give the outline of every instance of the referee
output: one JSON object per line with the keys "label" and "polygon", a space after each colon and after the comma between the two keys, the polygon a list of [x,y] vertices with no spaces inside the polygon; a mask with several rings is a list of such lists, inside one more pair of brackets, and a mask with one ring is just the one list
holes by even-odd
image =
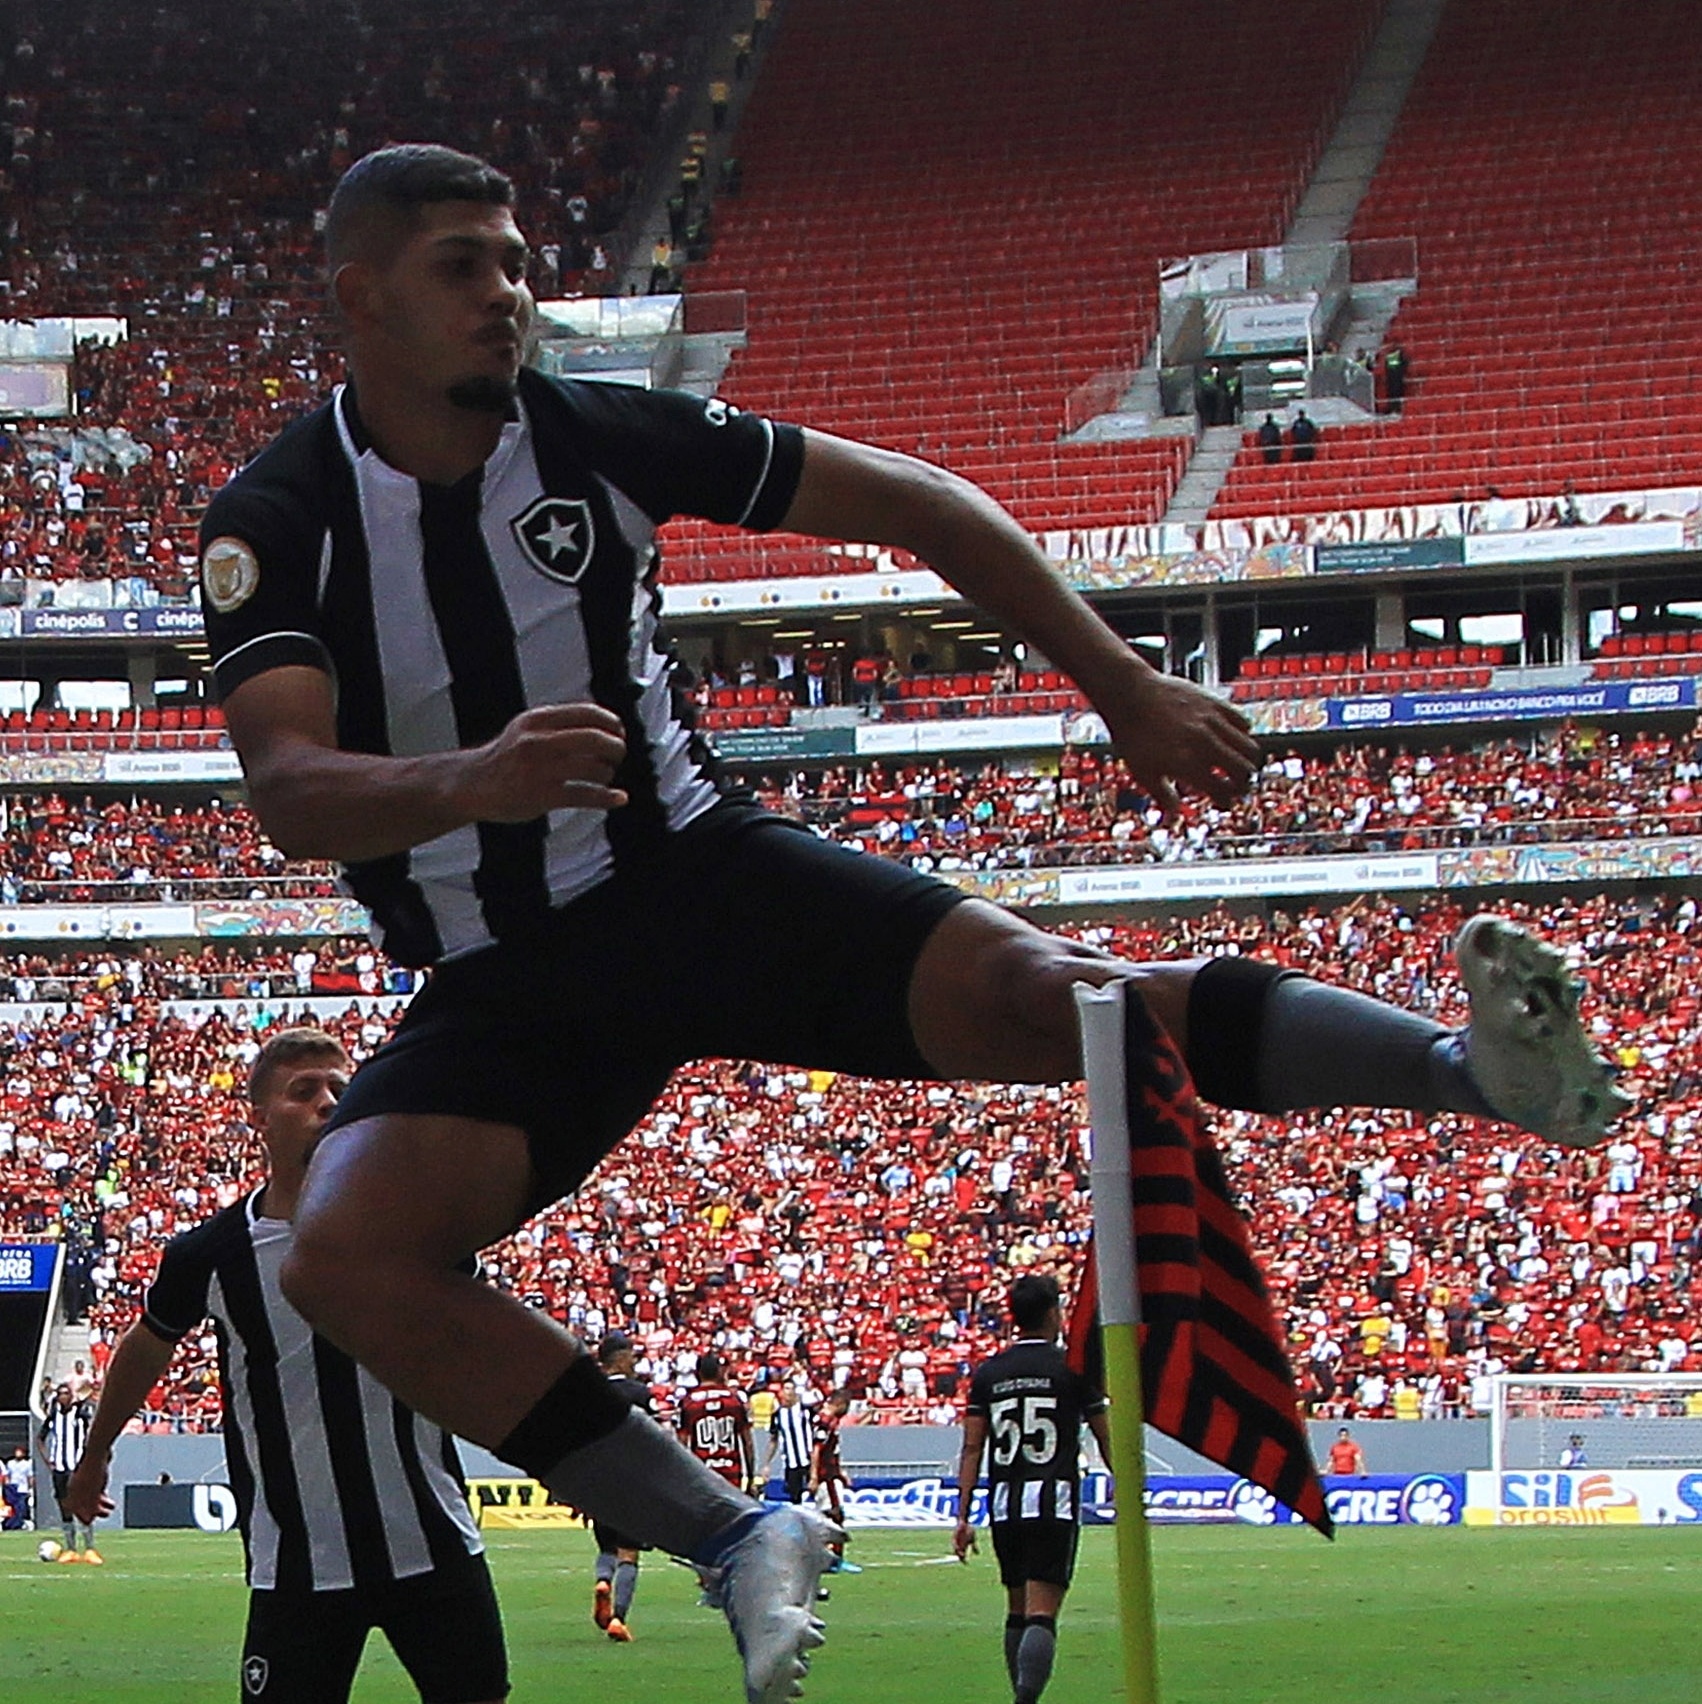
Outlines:
{"label": "referee", "polygon": [[37,1448],[50,1474],[52,1489],[62,1524],[63,1542],[58,1562],[101,1564],[103,1559],[93,1545],[91,1522],[76,1517],[68,1500],[68,1485],[89,1434],[92,1414],[88,1401],[78,1401],[70,1383],[60,1383],[37,1434]]}
{"label": "referee", "polygon": [[322,1031],[294,1028],[267,1041],[251,1069],[250,1094],[270,1170],[265,1186],[167,1246],[141,1316],[116,1349],[67,1498],[78,1519],[91,1522],[115,1506],[106,1492],[112,1443],[167,1369],[178,1341],[210,1313],[217,1329],[228,1467],[244,1542],[251,1599],[240,1669],[241,1696],[274,1704],[344,1704],[371,1630],[382,1630],[426,1704],[494,1704],[509,1692],[499,1611],[452,1440],[404,1406],[310,1327],[282,1296],[276,1274],[292,1240],[290,1219],[310,1155],[352,1067],[340,1044]]}
{"label": "referee", "polygon": [[766,1483],[775,1455],[780,1455],[786,1498],[790,1504],[802,1504],[808,1492],[816,1445],[816,1426],[811,1412],[801,1403],[795,1381],[787,1380],[780,1385],[779,1400],[770,1423],[765,1458],[758,1476],[759,1482]]}
{"label": "referee", "polygon": [[1058,1285],[1049,1275],[1027,1275],[1011,1285],[1010,1308],[1017,1341],[976,1370],[967,1400],[959,1472],[955,1550],[962,1561],[974,1545],[970,1510],[983,1459],[990,1443],[988,1511],[994,1548],[1007,1598],[1004,1649],[1016,1704],[1035,1704],[1050,1677],[1055,1653],[1057,1618],[1072,1578],[1079,1535],[1079,1433],[1085,1422],[1104,1452],[1110,1450],[1105,1398],[1069,1368],[1056,1342],[1063,1327]]}

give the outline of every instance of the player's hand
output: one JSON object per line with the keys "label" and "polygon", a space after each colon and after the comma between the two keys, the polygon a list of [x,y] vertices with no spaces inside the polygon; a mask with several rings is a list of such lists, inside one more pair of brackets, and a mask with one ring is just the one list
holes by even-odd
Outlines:
{"label": "player's hand", "polygon": [[1167,818],[1179,809],[1181,789],[1201,793],[1225,808],[1246,792],[1261,761],[1261,751],[1244,716],[1233,705],[1185,679],[1153,670],[1132,660],[1111,690],[1099,689],[1092,699],[1106,721],[1115,750]]}
{"label": "player's hand", "polygon": [[969,1555],[977,1550],[977,1541],[975,1531],[966,1518],[960,1517],[956,1523],[953,1536],[954,1552],[959,1563],[967,1563]]}
{"label": "player's hand", "polygon": [[536,707],[518,714],[491,742],[461,754],[463,766],[459,789],[467,815],[474,821],[524,822],[566,807],[612,812],[627,803],[627,793],[610,785],[626,754],[625,734],[619,716],[597,704],[583,703]]}
{"label": "player's hand", "polygon": [[78,1463],[67,1481],[65,1507],[74,1519],[85,1525],[92,1525],[96,1520],[113,1512],[116,1503],[106,1493],[110,1463],[110,1457],[85,1455]]}

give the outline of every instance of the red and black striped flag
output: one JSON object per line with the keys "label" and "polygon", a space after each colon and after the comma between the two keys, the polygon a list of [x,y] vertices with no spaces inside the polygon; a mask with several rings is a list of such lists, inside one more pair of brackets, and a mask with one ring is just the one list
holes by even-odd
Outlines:
{"label": "red and black striped flag", "polygon": [[[1220,1157],[1203,1127],[1191,1079],[1176,1048],[1132,987],[1125,986],[1124,1036],[1137,1272],[1140,1292],[1141,1371],[1147,1422],[1191,1449],[1264,1488],[1328,1537],[1334,1531],[1304,1426],[1283,1338],[1251,1249],[1246,1222],[1230,1196]],[[1100,1384],[1097,1272],[1088,1258],[1067,1331],[1071,1366]]]}

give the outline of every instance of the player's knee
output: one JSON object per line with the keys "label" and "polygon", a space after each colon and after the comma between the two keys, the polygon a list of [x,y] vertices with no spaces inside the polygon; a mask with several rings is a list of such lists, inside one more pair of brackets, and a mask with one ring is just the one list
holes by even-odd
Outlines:
{"label": "player's knee", "polygon": [[1072,989],[1081,980],[1099,984],[1122,973],[1117,963],[1073,941],[1038,933],[1001,936],[988,943],[974,969],[973,980],[984,1007],[984,1019],[994,1032],[1009,1036],[1041,1080],[1070,1078],[1079,1072],[1079,1044]]}
{"label": "player's knee", "polygon": [[377,1287],[356,1253],[339,1247],[332,1239],[320,1236],[296,1237],[279,1268],[279,1282],[285,1299],[310,1325],[338,1336],[346,1317],[362,1305],[361,1298],[375,1295]]}
{"label": "player's knee", "polygon": [[323,1322],[328,1308],[334,1308],[336,1293],[332,1264],[315,1245],[297,1241],[286,1254],[279,1268],[279,1283],[285,1299],[311,1325],[318,1326]]}

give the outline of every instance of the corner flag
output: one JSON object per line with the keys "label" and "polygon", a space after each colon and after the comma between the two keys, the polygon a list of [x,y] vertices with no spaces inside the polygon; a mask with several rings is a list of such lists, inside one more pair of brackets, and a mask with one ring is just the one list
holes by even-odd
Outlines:
{"label": "corner flag", "polygon": [[[1265,1489],[1328,1537],[1334,1530],[1304,1427],[1284,1341],[1252,1253],[1246,1222],[1230,1196],[1220,1157],[1203,1128],[1190,1078],[1181,1057],[1133,987],[1123,982],[1104,989],[1077,988],[1095,1150],[1095,1240],[1128,1243],[1130,1226],[1108,1222],[1099,1194],[1101,1144],[1116,1143],[1126,1154],[1132,1206],[1132,1261],[1106,1260],[1107,1247],[1086,1265],[1069,1322],[1067,1344],[1072,1366],[1103,1383],[1099,1323],[1138,1322],[1140,1342],[1136,1405],[1144,1386],[1146,1420],[1162,1432]],[[1121,1269],[1133,1296],[1100,1295],[1102,1283]]]}

